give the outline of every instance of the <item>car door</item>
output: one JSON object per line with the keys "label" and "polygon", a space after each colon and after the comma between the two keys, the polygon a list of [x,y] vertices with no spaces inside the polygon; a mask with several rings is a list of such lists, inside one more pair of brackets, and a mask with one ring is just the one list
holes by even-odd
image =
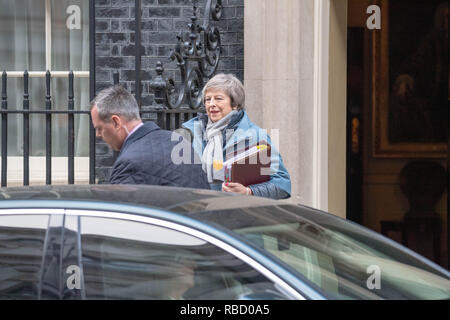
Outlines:
{"label": "car door", "polygon": [[243,260],[238,254],[216,239],[212,239],[198,231],[165,220],[136,215],[90,210],[66,210],[65,225],[66,232],[64,241],[66,254],[63,260],[63,270],[67,271],[64,278],[63,298],[96,299],[244,299],[251,297],[260,297],[282,299],[303,298],[271,273],[250,259]]}
{"label": "car door", "polygon": [[59,252],[62,230],[63,210],[55,209],[1,209],[0,214],[0,299],[59,299],[60,275]]}

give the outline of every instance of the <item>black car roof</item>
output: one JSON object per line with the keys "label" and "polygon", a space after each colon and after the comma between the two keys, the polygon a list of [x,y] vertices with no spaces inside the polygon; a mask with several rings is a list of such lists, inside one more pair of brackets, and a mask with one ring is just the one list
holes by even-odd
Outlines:
{"label": "black car roof", "polygon": [[54,185],[0,188],[0,201],[5,200],[63,200],[86,201],[96,201],[144,205],[152,207],[181,213],[222,210],[226,209],[280,204],[273,200],[256,197],[244,196],[216,191],[175,187],[136,185],[108,185],[100,184],[98,185]]}

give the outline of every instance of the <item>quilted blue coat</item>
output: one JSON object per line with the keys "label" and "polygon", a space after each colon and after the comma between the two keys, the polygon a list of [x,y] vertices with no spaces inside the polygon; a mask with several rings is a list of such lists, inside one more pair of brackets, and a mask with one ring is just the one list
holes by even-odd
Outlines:
{"label": "quilted blue coat", "polygon": [[[268,143],[272,145],[271,168],[272,173],[269,181],[263,183],[251,185],[249,187],[254,195],[264,197],[276,199],[282,199],[289,198],[291,193],[291,183],[290,176],[284,164],[281,156],[272,143],[270,138],[267,134],[264,138]],[[237,145],[244,140],[248,140],[247,144],[255,144],[256,140],[260,141],[261,137],[257,134],[260,132],[266,132],[251,122],[247,114],[244,110],[240,110],[236,115],[232,117],[228,126],[223,132],[223,139],[224,143],[223,147],[224,159],[230,151],[234,150],[234,146]],[[200,159],[207,142],[203,138],[208,118],[206,114],[200,114],[199,116],[192,119],[182,125],[184,129],[189,130],[193,147]],[[227,140],[225,136],[228,129],[235,133]],[[215,184],[211,184],[211,189],[221,190],[221,185]],[[183,132],[179,131],[184,137],[189,138]]]}

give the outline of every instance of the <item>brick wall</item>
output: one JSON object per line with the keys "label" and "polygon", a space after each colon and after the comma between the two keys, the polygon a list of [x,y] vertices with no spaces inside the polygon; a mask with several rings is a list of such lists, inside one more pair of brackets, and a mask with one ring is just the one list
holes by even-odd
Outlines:
{"label": "brick wall", "polygon": [[[96,34],[95,38],[96,52],[96,92],[113,84],[113,73],[118,70],[120,83],[134,94],[135,90],[135,41],[134,0],[95,0],[95,18]],[[150,81],[156,74],[154,70],[158,59],[164,63],[165,77],[173,77],[179,81],[179,76],[174,62],[169,63],[168,58],[170,50],[174,48],[179,32],[187,32],[192,14],[192,0],[141,0],[142,18],[141,48],[142,56],[141,61],[142,107],[151,106],[153,102],[153,95],[149,86]],[[244,0],[222,0],[224,10],[220,21],[211,21],[211,25],[220,29],[223,51],[217,72],[225,72],[234,74],[243,81],[244,75]],[[96,141],[96,174],[99,183],[107,182],[115,157],[113,152],[103,141]],[[199,23],[202,24],[205,4],[206,0],[197,0]]]}

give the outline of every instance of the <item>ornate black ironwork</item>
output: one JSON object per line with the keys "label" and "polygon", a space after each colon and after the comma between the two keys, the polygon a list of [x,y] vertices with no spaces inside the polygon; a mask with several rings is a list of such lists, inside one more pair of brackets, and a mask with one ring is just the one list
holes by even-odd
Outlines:
{"label": "ornate black ironwork", "polygon": [[181,74],[181,84],[178,89],[173,78],[167,79],[163,77],[164,70],[162,62],[158,60],[156,71],[157,74],[150,84],[150,88],[154,91],[155,97],[153,104],[153,108],[158,109],[177,109],[187,104],[192,110],[202,109],[201,93],[205,80],[211,77],[217,69],[221,53],[221,38],[218,28],[209,26],[211,19],[217,21],[221,18],[222,12],[222,0],[207,0],[205,8],[205,14],[202,26],[197,23],[197,0],[193,0],[193,14],[191,18],[191,23],[188,24],[189,31],[184,34],[180,33],[177,37],[178,40],[175,49],[171,53],[169,59],[176,62]]}

